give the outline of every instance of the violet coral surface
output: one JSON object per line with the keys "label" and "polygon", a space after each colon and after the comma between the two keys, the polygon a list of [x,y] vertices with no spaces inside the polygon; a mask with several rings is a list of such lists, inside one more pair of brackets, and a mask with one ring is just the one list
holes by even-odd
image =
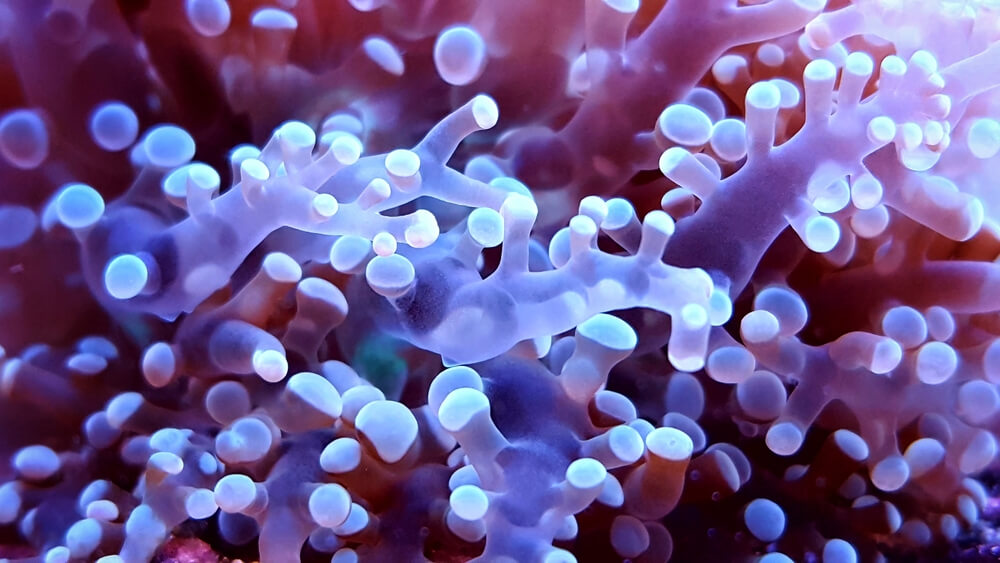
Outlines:
{"label": "violet coral surface", "polygon": [[53,563],[185,560],[178,550],[265,563],[675,561],[943,561],[963,554],[996,559],[996,479],[1000,392],[1000,2],[982,0],[0,0],[0,560]]}

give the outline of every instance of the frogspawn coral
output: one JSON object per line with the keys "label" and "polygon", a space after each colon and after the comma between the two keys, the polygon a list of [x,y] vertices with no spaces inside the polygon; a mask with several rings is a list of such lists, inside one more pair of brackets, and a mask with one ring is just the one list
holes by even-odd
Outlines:
{"label": "frogspawn coral", "polygon": [[13,560],[139,562],[172,557],[183,545],[261,561],[823,561],[943,560],[990,532],[982,515],[991,501],[981,476],[996,466],[1000,417],[1000,202],[992,180],[1000,171],[1000,7],[993,1],[910,0],[509,0],[171,0],[143,3],[102,0],[9,0],[0,5],[0,268],[0,453],[0,556]]}

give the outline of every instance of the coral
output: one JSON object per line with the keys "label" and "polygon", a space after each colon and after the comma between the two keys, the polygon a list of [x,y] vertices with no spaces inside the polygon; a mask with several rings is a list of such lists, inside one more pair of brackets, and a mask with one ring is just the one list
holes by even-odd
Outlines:
{"label": "coral", "polygon": [[243,0],[8,0],[0,5],[0,425],[0,557],[13,561],[484,561],[934,561],[995,556],[1000,415],[1000,201],[992,181],[1000,171],[1000,9],[995,1],[915,0]]}

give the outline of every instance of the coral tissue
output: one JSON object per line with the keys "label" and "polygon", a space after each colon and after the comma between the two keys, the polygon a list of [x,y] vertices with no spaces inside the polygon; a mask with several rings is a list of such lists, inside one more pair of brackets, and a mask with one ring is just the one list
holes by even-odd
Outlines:
{"label": "coral tissue", "polygon": [[0,556],[12,561],[128,563],[201,557],[286,562],[822,561],[942,561],[991,538],[989,472],[995,470],[1000,426],[1000,76],[1000,3],[982,0],[2,0],[0,14]]}

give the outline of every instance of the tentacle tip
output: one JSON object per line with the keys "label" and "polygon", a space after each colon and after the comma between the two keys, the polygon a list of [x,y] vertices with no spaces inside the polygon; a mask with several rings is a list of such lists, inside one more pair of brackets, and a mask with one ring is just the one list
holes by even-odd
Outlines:
{"label": "tentacle tip", "polygon": [[264,381],[274,383],[282,380],[288,374],[288,363],[283,352],[276,350],[264,350],[253,353],[252,361],[254,372],[260,376]]}
{"label": "tentacle tip", "polygon": [[493,98],[484,94],[480,94],[473,99],[472,106],[472,113],[478,127],[484,130],[489,129],[495,126],[499,119],[499,109]]}

